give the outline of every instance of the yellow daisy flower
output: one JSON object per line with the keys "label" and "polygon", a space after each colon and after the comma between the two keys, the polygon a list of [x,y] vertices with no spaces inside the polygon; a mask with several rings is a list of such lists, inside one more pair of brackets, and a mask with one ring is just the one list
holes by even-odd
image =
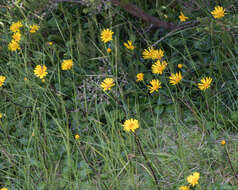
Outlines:
{"label": "yellow daisy flower", "polygon": [[104,29],[101,33],[101,40],[105,43],[106,43],[112,40],[112,35],[115,33],[111,31],[113,30],[108,29]]}
{"label": "yellow daisy flower", "polygon": [[70,70],[72,68],[73,64],[73,63],[72,59],[67,59],[69,60],[63,60],[63,61],[61,65],[61,69],[64,70]]}
{"label": "yellow daisy flower", "polygon": [[175,85],[179,83],[183,78],[180,72],[174,74],[173,72],[169,78],[170,80],[170,84]]}
{"label": "yellow daisy flower", "polygon": [[136,81],[139,82],[139,81],[143,81],[144,77],[144,74],[143,73],[139,73],[136,75],[137,79]]}
{"label": "yellow daisy flower", "polygon": [[143,53],[142,54],[144,59],[151,59],[152,55],[153,50],[154,51],[153,47],[149,47],[148,49],[144,49]]}
{"label": "yellow daisy flower", "polygon": [[49,40],[48,45],[52,46],[53,44],[54,43],[50,41]]}
{"label": "yellow daisy flower", "polygon": [[21,39],[21,35],[20,31],[15,32],[12,36],[12,39],[14,39],[14,41],[19,42]]}
{"label": "yellow daisy flower", "polygon": [[187,186],[183,186],[179,187],[179,190],[189,190],[189,187]]}
{"label": "yellow daisy flower", "polygon": [[225,139],[224,141],[223,139],[221,142],[221,145],[225,145],[226,143]]}
{"label": "yellow daisy flower", "polygon": [[158,79],[152,79],[154,80],[150,81],[151,86],[149,85],[146,86],[149,88],[151,94],[152,93],[155,91],[158,91],[159,88],[162,88],[161,83]]}
{"label": "yellow daisy flower", "polygon": [[12,23],[11,27],[10,25],[10,30],[15,33],[16,32],[20,31],[20,28],[23,26],[21,22],[19,21],[17,22]]}
{"label": "yellow daisy flower", "polygon": [[200,83],[198,83],[198,87],[199,89],[204,91],[205,90],[209,88],[210,88],[210,86],[212,82],[212,78],[208,77],[205,77],[201,79]]}
{"label": "yellow daisy flower", "polygon": [[39,30],[40,27],[39,26],[34,24],[35,25],[30,25],[30,33],[34,33]]}
{"label": "yellow daisy flower", "polygon": [[4,188],[6,187],[0,189],[1,190],[8,190],[8,188]]}
{"label": "yellow daisy flower", "polygon": [[155,62],[152,66],[152,73],[157,74],[162,74],[164,70],[165,70],[167,66],[167,62],[166,61],[162,61],[162,62],[159,60],[157,60],[156,63]]}
{"label": "yellow daisy flower", "polygon": [[225,14],[225,9],[224,8],[220,6],[216,6],[212,12],[211,10],[211,13],[215,19],[219,19],[225,16],[226,12]]}
{"label": "yellow daisy flower", "polygon": [[133,133],[138,127],[139,129],[139,124],[138,120],[134,119],[129,119],[125,121],[123,125],[125,131],[128,132],[132,131]]}
{"label": "yellow daisy flower", "polygon": [[2,115],[4,114],[0,113],[0,119],[4,116]]}
{"label": "yellow daisy flower", "polygon": [[80,137],[77,133],[75,136],[76,141],[77,140],[81,138]]}
{"label": "yellow daisy flower", "polygon": [[157,50],[152,51],[152,58],[153,60],[157,59],[161,59],[164,55],[164,51],[161,49]]}
{"label": "yellow daisy flower", "polygon": [[0,76],[0,87],[4,84],[6,77],[4,76]]}
{"label": "yellow daisy flower", "polygon": [[187,17],[182,13],[184,12],[180,12],[179,18],[181,22],[184,22],[189,18]]}
{"label": "yellow daisy flower", "polygon": [[20,46],[18,42],[14,40],[10,40],[12,41],[8,44],[8,50],[13,51],[20,50]]}
{"label": "yellow daisy flower", "polygon": [[114,80],[111,78],[108,78],[104,79],[104,81],[100,84],[102,85],[100,85],[103,90],[104,91],[111,90],[111,87],[115,86]]}
{"label": "yellow daisy flower", "polygon": [[200,177],[200,174],[198,172],[194,172],[193,174],[188,176],[187,178],[187,182],[192,186],[194,187],[194,186],[198,184],[198,181]]}
{"label": "yellow daisy flower", "polygon": [[134,50],[135,47],[132,45],[132,41],[128,40],[126,44],[125,42],[124,45],[127,49],[132,50]]}
{"label": "yellow daisy flower", "polygon": [[47,74],[46,69],[47,71],[47,67],[44,65],[37,65],[34,70],[34,72],[35,76],[40,77],[38,78],[43,79]]}
{"label": "yellow daisy flower", "polygon": [[154,47],[149,47],[148,49],[144,49],[143,53],[142,54],[144,59],[150,59],[154,60],[157,59],[161,59],[164,55],[164,51],[161,49],[158,50],[153,48]]}

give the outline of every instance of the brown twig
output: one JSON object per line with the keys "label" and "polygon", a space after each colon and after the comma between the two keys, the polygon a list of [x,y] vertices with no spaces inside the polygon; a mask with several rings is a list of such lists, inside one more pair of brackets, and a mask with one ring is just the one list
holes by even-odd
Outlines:
{"label": "brown twig", "polygon": [[130,14],[147,22],[153,24],[154,27],[159,28],[163,28],[171,30],[171,29],[175,29],[177,26],[175,24],[166,22],[164,21],[159,20],[155,17],[148,14],[141,9],[136,6],[136,5],[129,3],[125,3],[119,0],[111,0],[112,4],[117,5],[115,6],[120,6],[122,8]]}
{"label": "brown twig", "polygon": [[238,175],[235,171],[231,161],[227,147],[225,145],[225,152],[227,156],[229,164],[233,172],[236,179],[238,180]]}
{"label": "brown twig", "polygon": [[139,138],[136,134],[137,133],[133,133],[135,138],[136,143],[139,149],[139,150],[144,158],[146,162],[146,163],[150,170],[154,179],[155,185],[156,183],[157,190],[160,190],[159,185],[158,179],[152,166],[149,160],[145,154],[141,145]]}

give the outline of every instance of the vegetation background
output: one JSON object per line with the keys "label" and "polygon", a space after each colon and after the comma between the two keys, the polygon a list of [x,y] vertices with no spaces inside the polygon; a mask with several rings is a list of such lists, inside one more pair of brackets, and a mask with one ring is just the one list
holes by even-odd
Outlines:
{"label": "vegetation background", "polygon": [[[184,1],[176,0],[132,0],[123,1],[124,5],[131,3],[160,20],[182,26],[178,17],[181,11],[188,17],[190,26],[178,29],[168,29],[155,27],[131,15],[120,6],[116,6],[107,1],[86,0],[70,1],[0,0],[0,74],[7,78],[0,90],[0,111],[3,115],[0,121],[0,188],[5,187],[11,190],[84,189],[152,190],[156,188],[152,174],[132,134],[123,131],[122,123],[127,119],[134,118],[139,119],[140,127],[136,133],[158,179],[160,189],[177,189],[186,183],[186,177],[195,171],[200,172],[199,189],[216,190],[236,190],[238,185],[236,176],[238,172],[238,79],[238,31],[238,4],[236,0],[209,1],[199,0]],[[151,73],[151,63],[142,58],[143,50],[156,43],[156,48],[163,48],[169,66],[160,78],[163,87],[157,93],[149,94],[146,84],[155,76]],[[11,40],[10,24],[19,20],[26,26],[22,31],[21,50],[14,52],[8,51],[8,44]],[[175,86],[169,85],[168,74],[179,71],[177,64],[183,64],[181,71],[184,77],[181,84]],[[35,76],[33,70],[37,64],[46,64],[48,73],[44,83]],[[211,87],[204,92],[197,89],[197,84],[204,75],[214,78]],[[111,44],[104,44],[100,39],[100,32],[109,27],[114,33]],[[225,7],[227,15],[220,20],[213,19],[210,12],[218,5]],[[116,85],[107,93],[100,88],[100,83],[107,77],[114,77]],[[72,59],[74,63],[72,71],[61,71],[61,62],[65,59]],[[41,29],[31,35],[26,27],[31,24],[38,24]],[[130,39],[136,47],[133,52],[126,49],[122,44]],[[141,83],[136,82],[136,75],[139,71],[145,73],[145,81]],[[225,147],[220,144],[221,140],[226,140]],[[106,52],[108,47],[112,49],[111,53]],[[75,140],[76,134],[81,137]],[[53,41],[53,46],[47,43]]]}

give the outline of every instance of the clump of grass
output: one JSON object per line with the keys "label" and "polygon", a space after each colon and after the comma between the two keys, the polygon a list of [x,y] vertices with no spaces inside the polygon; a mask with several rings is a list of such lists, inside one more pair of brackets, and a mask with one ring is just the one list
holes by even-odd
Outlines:
{"label": "clump of grass", "polygon": [[[76,7],[66,3],[58,4],[53,8],[42,6],[38,12],[28,0],[4,5],[0,12],[1,55],[0,66],[0,92],[2,96],[0,103],[0,172],[0,188],[18,189],[169,189],[189,188],[194,189],[237,189],[237,129],[237,77],[236,38],[235,25],[237,21],[235,8],[227,6],[228,2],[224,2],[225,14],[223,9],[216,9],[217,3],[208,6],[203,3],[198,4],[206,8],[198,10],[194,15],[181,9],[180,4],[163,4],[167,9],[159,8],[161,12],[157,13],[158,3],[147,5],[145,1],[137,3],[146,10],[150,8],[151,14],[158,14],[161,18],[165,13],[174,23],[179,21],[182,11],[188,18],[185,23],[196,19],[201,23],[195,27],[170,32],[160,29],[154,32],[145,32],[144,24],[132,18],[125,19],[127,15],[106,3],[106,7],[96,11],[86,7]],[[229,144],[224,146],[224,151],[220,144],[220,139],[228,139]],[[129,136],[125,131],[133,132]],[[101,2],[95,2],[95,7]]]}

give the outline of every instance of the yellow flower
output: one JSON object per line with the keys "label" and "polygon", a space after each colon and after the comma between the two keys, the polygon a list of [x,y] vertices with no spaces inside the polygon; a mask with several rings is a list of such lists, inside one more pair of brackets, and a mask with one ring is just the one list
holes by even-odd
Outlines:
{"label": "yellow flower", "polygon": [[132,131],[133,133],[138,127],[139,129],[139,124],[138,120],[134,119],[129,119],[125,121],[123,125],[125,131],[128,132]]}
{"label": "yellow flower", "polygon": [[50,41],[49,40],[48,45],[52,46],[53,44],[54,43]]}
{"label": "yellow flower", "polygon": [[154,80],[150,81],[151,86],[149,85],[146,86],[149,88],[151,94],[152,93],[155,91],[158,91],[159,88],[161,88],[161,82],[157,79],[152,79]]}
{"label": "yellow flower", "polygon": [[179,83],[183,78],[180,72],[179,73],[175,73],[175,75],[173,72],[169,78],[170,80],[170,84],[175,85]]}
{"label": "yellow flower", "polygon": [[19,21],[17,22],[12,23],[11,27],[10,25],[10,30],[15,33],[16,32],[20,31],[20,28],[23,26],[21,22]]}
{"label": "yellow flower", "polygon": [[161,59],[164,55],[164,51],[161,49],[157,50],[154,50],[152,53],[152,58],[153,60],[157,59]]}
{"label": "yellow flower", "polygon": [[183,64],[178,64],[177,66],[180,70],[183,66]]}
{"label": "yellow flower", "polygon": [[161,59],[164,55],[164,51],[161,49],[158,50],[153,48],[154,47],[149,47],[148,49],[144,49],[143,53],[142,54],[144,59],[153,59],[153,60],[157,59]]}
{"label": "yellow flower", "polygon": [[20,50],[20,46],[18,42],[14,40],[12,40],[8,45],[8,50],[13,51]]}
{"label": "yellow flower", "polygon": [[178,189],[181,190],[189,190],[189,187],[187,186],[182,186]]}
{"label": "yellow flower", "polygon": [[0,87],[4,84],[6,77],[4,76],[0,76]]}
{"label": "yellow flower", "polygon": [[179,17],[179,18],[181,22],[185,22],[188,18],[189,17],[186,17],[181,11]]}
{"label": "yellow flower", "polygon": [[40,27],[37,25],[30,25],[30,33],[34,33],[39,30]]}
{"label": "yellow flower", "polygon": [[127,49],[132,50],[134,50],[135,47],[132,45],[132,41],[128,40],[126,44],[125,42],[124,45]]}
{"label": "yellow flower", "polygon": [[109,53],[113,50],[111,48],[107,48],[107,52]]}
{"label": "yellow flower", "polygon": [[209,88],[212,82],[212,78],[208,77],[203,77],[205,78],[202,78],[200,82],[202,83],[198,83],[198,88],[201,90],[205,90]]}
{"label": "yellow flower", "polygon": [[0,119],[4,116],[2,115],[4,114],[0,113]]}
{"label": "yellow flower", "polygon": [[225,145],[226,143],[225,139],[224,141],[223,139],[221,142],[221,145]]}
{"label": "yellow flower", "polygon": [[136,75],[137,79],[136,81],[139,82],[139,81],[143,81],[144,77],[144,74],[143,73],[139,73]]}
{"label": "yellow flower", "polygon": [[0,189],[1,190],[8,190],[8,188],[4,188],[6,187]]}
{"label": "yellow flower", "polygon": [[211,13],[215,19],[218,19],[224,17],[226,13],[225,14],[225,9],[224,8],[220,6],[216,6],[214,10],[212,11],[211,12]]}
{"label": "yellow flower", "polygon": [[43,79],[47,74],[46,69],[47,71],[47,67],[44,65],[37,65],[34,70],[34,74],[41,79]]}
{"label": "yellow flower", "polygon": [[15,40],[13,41],[19,42],[21,39],[21,35],[20,31],[15,32],[12,36],[12,38]]}
{"label": "yellow flower", "polygon": [[69,60],[64,60],[61,65],[61,69],[64,70],[70,70],[72,68],[73,64],[73,63],[72,59],[67,59]]}
{"label": "yellow flower", "polygon": [[198,172],[194,172],[193,174],[188,176],[187,178],[187,182],[194,187],[194,186],[198,184],[198,181],[200,177],[200,174]]}
{"label": "yellow flower", "polygon": [[114,80],[111,78],[106,78],[106,80],[105,78],[103,82],[101,82],[101,86],[100,84],[101,88],[103,88],[103,91],[111,90],[111,87],[115,86]]}
{"label": "yellow flower", "polygon": [[77,134],[75,136],[76,141],[77,140],[81,137]]}
{"label": "yellow flower", "polygon": [[152,51],[154,51],[153,47],[149,47],[148,49],[144,49],[143,53],[142,54],[144,59],[151,59],[152,55]]}
{"label": "yellow flower", "polygon": [[152,73],[157,74],[162,74],[165,69],[166,69],[167,63],[166,61],[162,61],[162,62],[159,60],[157,60],[156,63],[155,62],[152,66]]}
{"label": "yellow flower", "polygon": [[105,43],[106,43],[112,40],[112,35],[115,33],[111,31],[113,30],[108,29],[104,29],[101,33],[101,40]]}

